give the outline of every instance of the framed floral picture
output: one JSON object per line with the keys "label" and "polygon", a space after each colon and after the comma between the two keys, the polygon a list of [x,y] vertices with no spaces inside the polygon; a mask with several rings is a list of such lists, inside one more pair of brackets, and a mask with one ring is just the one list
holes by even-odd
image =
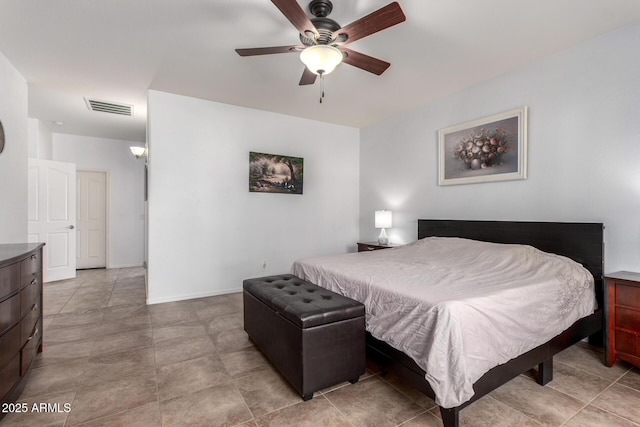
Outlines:
{"label": "framed floral picture", "polygon": [[447,128],[439,131],[438,143],[439,147],[439,185],[451,185],[527,179],[527,106]]}

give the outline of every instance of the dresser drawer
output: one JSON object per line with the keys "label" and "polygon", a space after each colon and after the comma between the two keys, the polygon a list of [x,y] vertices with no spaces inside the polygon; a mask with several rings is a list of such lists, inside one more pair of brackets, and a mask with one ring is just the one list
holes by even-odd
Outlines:
{"label": "dresser drawer", "polygon": [[42,322],[38,321],[28,338],[27,342],[22,349],[21,354],[20,375],[24,375],[27,371],[37,353],[42,337]]}
{"label": "dresser drawer", "polygon": [[616,351],[634,356],[640,357],[640,338],[637,334],[616,330],[615,333],[615,343]]}
{"label": "dresser drawer", "polygon": [[38,251],[32,254],[27,258],[21,261],[21,287],[27,286],[31,283],[34,278],[37,278],[41,268],[41,262],[40,258],[42,253]]}
{"label": "dresser drawer", "polygon": [[639,308],[640,310],[640,287],[631,286],[623,285],[618,283],[616,286],[616,293],[615,302],[617,305],[621,305]]}
{"label": "dresser drawer", "polygon": [[16,353],[6,366],[0,369],[0,396],[5,396],[13,387],[17,383],[20,378],[20,355]]}
{"label": "dresser drawer", "polygon": [[40,295],[42,286],[39,282],[38,277],[34,277],[30,283],[30,284],[23,288],[20,293],[20,300],[21,298],[20,307],[20,316],[21,318],[28,314],[31,311],[36,310],[40,311]]}
{"label": "dresser drawer", "polygon": [[34,274],[40,271],[40,262],[41,252],[37,251],[29,255],[29,257],[21,261],[21,270],[23,275],[29,275]]}
{"label": "dresser drawer", "polygon": [[0,269],[0,300],[11,294],[20,288],[20,263],[16,263]]}
{"label": "dresser drawer", "polygon": [[4,334],[6,331],[16,324],[17,324],[21,317],[20,314],[20,294],[15,294],[14,296],[0,303],[0,335]]}
{"label": "dresser drawer", "polygon": [[7,332],[4,335],[0,337],[0,370],[19,352],[21,346],[20,335],[21,332],[20,325],[16,325]]}
{"label": "dresser drawer", "polygon": [[636,331],[640,331],[640,311],[625,308],[621,307],[616,307],[616,314],[615,325],[619,328],[632,330]]}
{"label": "dresser drawer", "polygon": [[40,309],[29,311],[27,315],[22,319],[20,324],[21,334],[20,342],[23,346],[27,341],[36,327],[36,324],[39,320],[41,316]]}

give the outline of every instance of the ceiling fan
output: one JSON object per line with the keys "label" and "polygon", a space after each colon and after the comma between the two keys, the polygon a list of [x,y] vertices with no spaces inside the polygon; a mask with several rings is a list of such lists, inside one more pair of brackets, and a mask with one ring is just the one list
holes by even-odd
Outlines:
{"label": "ceiling fan", "polygon": [[380,76],[389,67],[390,63],[350,49],[345,46],[365,37],[405,21],[406,17],[398,3],[394,2],[342,28],[336,21],[327,17],[333,9],[333,3],[329,0],[312,0],[309,4],[309,9],[315,18],[309,19],[304,11],[296,0],[271,0],[300,33],[301,45],[239,49],[235,51],[241,56],[251,56],[284,53],[300,52],[300,57],[305,66],[299,85],[309,85],[315,83],[317,76],[323,76],[331,72],[339,63],[343,62]]}

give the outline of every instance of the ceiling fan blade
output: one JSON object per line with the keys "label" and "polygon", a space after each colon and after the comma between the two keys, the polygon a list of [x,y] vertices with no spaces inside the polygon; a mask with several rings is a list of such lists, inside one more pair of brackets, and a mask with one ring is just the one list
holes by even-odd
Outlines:
{"label": "ceiling fan blade", "polygon": [[296,0],[271,0],[281,12],[294,26],[299,32],[301,34],[314,39],[318,34],[317,30],[314,25]]}
{"label": "ceiling fan blade", "polygon": [[340,50],[347,54],[344,57],[343,62],[380,76],[391,64],[387,62],[361,53],[347,48],[341,47]]}
{"label": "ceiling fan blade", "polygon": [[[333,35],[335,41],[339,43],[348,44],[375,33],[405,21],[406,17],[400,6],[397,2],[394,2],[336,31]],[[346,37],[346,40],[341,40]]]}
{"label": "ceiling fan blade", "polygon": [[308,70],[309,69],[305,67],[301,79],[299,83],[299,85],[311,85],[315,83],[317,76],[317,75]]}
{"label": "ceiling fan blade", "polygon": [[240,56],[250,56],[263,55],[284,53],[299,52],[304,46],[297,46],[291,45],[293,46],[264,47],[260,48],[256,48],[234,49]]}

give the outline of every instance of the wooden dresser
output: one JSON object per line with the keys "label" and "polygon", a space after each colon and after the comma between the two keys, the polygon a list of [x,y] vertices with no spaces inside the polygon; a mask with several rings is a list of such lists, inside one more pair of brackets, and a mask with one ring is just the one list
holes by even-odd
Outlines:
{"label": "wooden dresser", "polygon": [[0,396],[3,403],[14,401],[18,396],[24,385],[25,376],[36,354],[42,350],[42,248],[45,244],[39,243],[31,244],[0,244]]}
{"label": "wooden dresser", "polygon": [[640,273],[622,271],[606,275],[605,312],[607,323],[606,333],[607,333],[605,361],[606,366],[612,366],[620,359],[640,367]]}

